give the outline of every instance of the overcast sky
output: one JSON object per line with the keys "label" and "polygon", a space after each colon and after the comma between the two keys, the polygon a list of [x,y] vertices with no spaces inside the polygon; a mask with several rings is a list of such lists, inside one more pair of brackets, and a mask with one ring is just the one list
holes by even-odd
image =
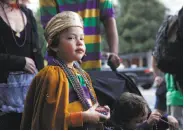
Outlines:
{"label": "overcast sky", "polygon": [[183,6],[183,2],[184,0],[158,0],[163,3],[164,3],[165,6],[170,9],[170,12],[167,13],[171,14],[172,14],[172,15],[177,13],[179,9]]}

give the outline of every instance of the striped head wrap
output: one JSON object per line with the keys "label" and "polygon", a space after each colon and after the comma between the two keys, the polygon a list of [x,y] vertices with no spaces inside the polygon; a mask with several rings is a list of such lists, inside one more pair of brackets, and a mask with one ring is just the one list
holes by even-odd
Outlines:
{"label": "striped head wrap", "polygon": [[83,28],[83,22],[81,17],[77,13],[70,11],[66,11],[59,13],[52,18],[47,24],[45,28],[45,37],[48,43],[49,46],[52,42],[52,39],[55,35],[59,33],[63,30],[70,27],[79,27]]}

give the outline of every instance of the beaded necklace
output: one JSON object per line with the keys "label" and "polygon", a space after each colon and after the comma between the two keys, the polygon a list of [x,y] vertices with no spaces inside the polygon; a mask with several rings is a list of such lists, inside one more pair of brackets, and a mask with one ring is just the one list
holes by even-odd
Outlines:
{"label": "beaded necklace", "polygon": [[[157,122],[154,122],[153,129],[153,130],[158,130]],[[155,126],[155,129],[154,128]]]}
{"label": "beaded necklace", "polygon": [[[54,59],[53,58],[53,62],[60,66],[64,71],[68,79],[71,83],[72,86],[77,94],[77,95],[79,98],[79,99],[81,102],[85,110],[89,109],[91,107],[88,101],[87,100],[86,96],[82,87],[81,86],[79,81],[77,77],[67,66],[62,60]],[[79,72],[83,78],[88,89],[90,90],[91,86],[89,81],[84,72],[81,68],[81,67],[78,66],[74,64],[74,68],[76,68]],[[93,103],[96,103],[97,101],[90,91],[89,90],[90,97]]]}
{"label": "beaded necklace", "polygon": [[[3,10],[5,16],[10,27],[12,34],[14,40],[16,45],[19,47],[23,47],[25,45],[26,41],[27,33],[26,29],[26,25],[24,17],[22,12],[19,7],[20,6],[16,4],[16,5],[20,12],[23,20],[23,22],[25,29],[25,33],[24,40],[22,44],[18,44],[17,40],[16,39],[12,28],[9,20],[4,8],[3,4],[0,2],[0,4]],[[20,38],[20,32],[14,31],[16,32],[16,36]]]}

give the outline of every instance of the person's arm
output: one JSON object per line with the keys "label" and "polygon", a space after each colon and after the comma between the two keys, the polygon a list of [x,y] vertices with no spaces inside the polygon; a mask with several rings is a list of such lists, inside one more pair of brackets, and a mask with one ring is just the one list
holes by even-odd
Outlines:
{"label": "person's arm", "polygon": [[157,75],[158,77],[161,71],[157,68],[156,61],[155,57],[153,55],[151,58],[152,63],[153,73],[156,78]]}
{"label": "person's arm", "polygon": [[162,72],[157,68],[156,61],[156,60],[154,56],[153,55],[151,59],[152,63],[153,73],[155,79],[154,82],[156,85],[154,85],[159,87],[161,84],[162,82],[163,84],[164,78],[161,76]]}
{"label": "person's arm", "polygon": [[0,61],[1,65],[0,63],[0,68],[4,70],[5,71],[16,71],[23,70],[26,64],[26,62],[25,57],[19,56],[14,55],[6,54],[1,53],[0,56]]}
{"label": "person's arm", "polygon": [[119,42],[117,30],[115,18],[113,17],[109,18],[104,20],[104,24],[106,35],[107,40],[109,47],[109,51],[112,53],[118,54],[118,44]]}
{"label": "person's arm", "polygon": [[112,2],[111,0],[103,0],[105,1],[100,1],[100,18],[104,25],[106,34],[107,42],[109,46],[109,52],[111,53],[110,56],[111,54],[111,59],[108,59],[111,61],[115,68],[117,68],[120,64],[120,59],[118,55],[118,46],[119,42],[117,30],[116,23],[114,16],[114,11],[113,7]]}
{"label": "person's arm", "polygon": [[91,108],[86,111],[85,111],[70,113],[67,119],[68,123],[67,121],[69,127],[79,127],[83,126],[83,123],[98,124],[100,121],[100,119],[103,119],[104,121],[110,118],[110,108],[107,106],[105,106],[107,110],[108,109],[107,115],[104,115],[96,111],[97,107],[98,109],[99,104],[97,103],[95,104],[91,107]]}

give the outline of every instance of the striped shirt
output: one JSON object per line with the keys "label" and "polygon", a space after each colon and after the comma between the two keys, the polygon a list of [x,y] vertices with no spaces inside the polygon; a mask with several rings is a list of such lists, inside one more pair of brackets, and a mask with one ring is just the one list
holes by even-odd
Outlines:
{"label": "striped shirt", "polygon": [[101,44],[100,27],[100,21],[103,21],[109,18],[114,17],[114,13],[113,6],[111,0],[39,0],[40,2],[41,20],[43,27],[45,27],[48,21],[57,13],[64,11],[72,11],[76,12],[82,16],[84,23],[85,42],[87,51],[86,50],[86,55],[83,59],[82,68],[85,70],[100,70],[101,66],[101,49],[100,42]]}

